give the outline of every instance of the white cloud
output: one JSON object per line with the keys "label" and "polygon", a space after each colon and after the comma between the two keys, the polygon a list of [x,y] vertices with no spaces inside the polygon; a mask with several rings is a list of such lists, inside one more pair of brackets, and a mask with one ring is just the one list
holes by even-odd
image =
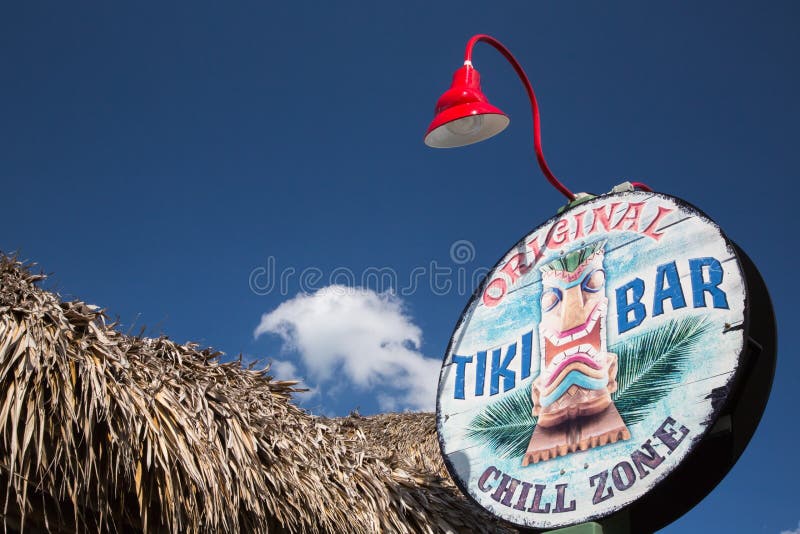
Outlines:
{"label": "white cloud", "polygon": [[779,534],[800,534],[800,521],[798,522],[798,526],[796,529],[792,530],[784,530]]}
{"label": "white cloud", "polygon": [[[255,338],[268,333],[278,335],[282,338],[285,350],[296,352],[306,371],[309,380],[319,385],[336,381],[340,388],[342,375],[354,386],[363,391],[375,391],[382,410],[408,409],[417,410],[434,410],[440,362],[436,359],[427,358],[420,352],[421,330],[404,311],[402,300],[388,293],[379,294],[369,289],[333,285],[311,294],[301,294],[281,304],[274,310],[263,315],[254,333]],[[292,362],[280,362],[282,371],[298,371]]]}
{"label": "white cloud", "polygon": [[298,371],[296,365],[289,361],[273,360],[270,365],[270,370],[278,380],[291,380],[298,379]]}

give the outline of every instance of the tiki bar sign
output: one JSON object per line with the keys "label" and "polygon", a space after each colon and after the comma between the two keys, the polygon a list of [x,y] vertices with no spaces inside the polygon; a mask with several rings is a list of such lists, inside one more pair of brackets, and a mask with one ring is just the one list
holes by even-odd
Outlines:
{"label": "tiki bar sign", "polygon": [[718,418],[721,395],[730,390],[745,348],[746,292],[742,268],[733,247],[713,221],[681,200],[660,193],[628,192],[601,196],[569,209],[528,234],[501,259],[469,302],[454,332],[443,363],[438,392],[437,420],[442,453],[451,475],[465,494],[495,515],[521,527],[554,528],[606,516],[643,497],[683,461]]}

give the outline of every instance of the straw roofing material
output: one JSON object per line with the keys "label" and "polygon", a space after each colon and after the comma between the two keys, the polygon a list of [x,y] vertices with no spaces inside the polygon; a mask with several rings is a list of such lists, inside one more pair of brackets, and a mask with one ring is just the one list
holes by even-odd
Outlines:
{"label": "straw roofing material", "polygon": [[332,420],[337,433],[348,433],[359,430],[366,436],[365,446],[368,453],[390,462],[395,462],[405,465],[408,470],[419,470],[433,474],[447,480],[448,487],[453,487],[441,457],[436,430],[435,413],[392,413],[363,417],[354,411],[349,417]]}
{"label": "straw roofing material", "polygon": [[35,284],[43,278],[15,259],[0,257],[0,479],[3,527],[10,530],[187,532],[192,531],[313,532],[494,532],[506,529],[472,506],[457,491],[440,463],[432,414],[388,414],[367,418],[324,419],[312,416],[290,402],[296,382],[274,380],[267,369],[242,368],[240,362],[220,363],[217,352],[191,344],[179,345],[166,338],[131,337],[117,332],[101,310],[79,301],[66,302]]}

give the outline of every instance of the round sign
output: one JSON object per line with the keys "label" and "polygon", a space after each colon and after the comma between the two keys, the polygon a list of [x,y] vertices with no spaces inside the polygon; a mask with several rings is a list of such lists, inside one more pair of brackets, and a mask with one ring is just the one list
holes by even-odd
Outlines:
{"label": "round sign", "polygon": [[583,522],[611,514],[645,496],[682,463],[716,421],[742,363],[748,326],[746,288],[742,267],[732,245],[713,221],[681,200],[658,193],[628,192],[601,196],[568,209],[522,238],[491,271],[466,307],[452,337],[443,362],[437,398],[437,422],[441,449],[449,472],[464,493],[491,513],[520,527],[552,528]]}

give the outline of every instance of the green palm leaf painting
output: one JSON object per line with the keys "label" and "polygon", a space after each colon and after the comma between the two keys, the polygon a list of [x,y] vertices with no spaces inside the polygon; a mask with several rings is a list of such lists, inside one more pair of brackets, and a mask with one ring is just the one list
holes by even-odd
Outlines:
{"label": "green palm leaf painting", "polygon": [[537,421],[537,417],[532,415],[531,382],[505,397],[489,405],[473,418],[467,430],[467,434],[470,438],[477,439],[491,445],[497,455],[502,458],[511,457],[524,454],[533,429]]}
{"label": "green palm leaf painting", "polygon": [[661,399],[665,394],[679,383],[689,357],[698,349],[704,337],[710,330],[710,323],[702,316],[695,316],[677,320],[672,320],[661,327],[651,330],[628,341],[619,342],[610,349],[618,355],[618,389],[611,397],[627,426],[635,424],[643,419],[652,405]]}
{"label": "green palm leaf painting", "polygon": [[[704,338],[710,331],[710,325],[702,316],[670,321],[661,326],[627,340],[620,341],[609,349],[618,355],[618,389],[612,397],[621,416],[628,426],[633,425],[642,420],[652,406],[680,381],[689,358],[701,345]],[[534,376],[529,382],[517,390],[489,405],[473,418],[467,430],[467,436],[489,445],[500,458],[519,456],[524,454],[537,420],[532,414],[531,386]]]}

